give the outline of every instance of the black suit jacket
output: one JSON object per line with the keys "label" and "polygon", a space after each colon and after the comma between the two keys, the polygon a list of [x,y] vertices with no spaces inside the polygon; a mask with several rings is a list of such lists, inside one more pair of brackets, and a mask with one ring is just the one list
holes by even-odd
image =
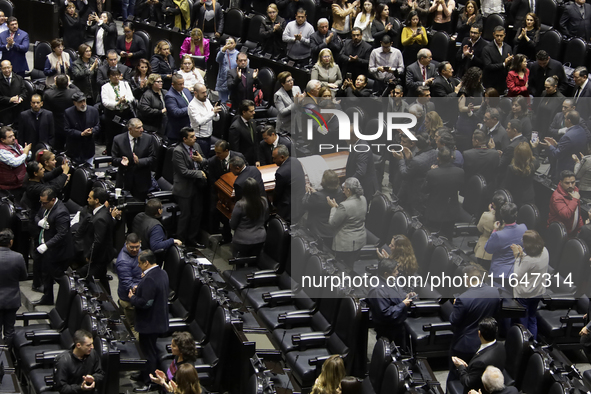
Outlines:
{"label": "black suit jacket", "polygon": [[[121,187],[131,192],[132,196],[143,201],[151,185],[151,167],[156,159],[153,138],[148,134],[144,133],[140,138],[135,150],[135,153],[139,159],[137,164],[134,163],[133,153],[129,139],[129,133],[125,132],[114,137],[112,148],[113,165],[118,167],[117,178],[117,187]],[[129,161],[127,166],[121,165],[123,157],[127,157]]]}
{"label": "black suit jacket", "polygon": [[[421,69],[417,60],[408,66],[407,65],[406,72],[406,87],[408,91],[408,96],[415,97],[417,96],[417,91],[418,87],[422,85],[424,81]],[[427,74],[426,72],[427,79],[436,77],[436,68],[434,64],[430,63],[427,68]]]}
{"label": "black suit jacket", "polygon": [[[54,119],[52,113],[45,109],[41,108],[38,114],[30,110],[25,111],[20,114],[19,127],[19,139],[25,144],[32,143],[33,150],[38,142],[44,142],[53,145],[54,131]],[[36,122],[38,125],[38,132],[35,126]]]}
{"label": "black suit jacket", "polygon": [[302,166],[298,159],[290,157],[277,169],[275,176],[275,185],[273,203],[277,210],[277,213],[288,222],[297,222],[301,216],[302,212],[301,205],[302,199],[305,193],[305,175]]}
{"label": "black suit jacket", "polygon": [[510,55],[512,54],[512,49],[507,43],[503,43],[502,54],[500,54],[494,41],[493,41],[484,48],[482,54],[484,64],[483,81],[484,88],[494,87],[500,94],[504,94],[506,87],[506,80],[508,68],[503,65],[504,60]]}
{"label": "black suit jacket", "polygon": [[591,37],[591,6],[587,3],[584,4],[585,17],[582,18],[579,8],[573,1],[565,6],[559,22],[561,33],[567,36],[576,36],[581,37],[587,42]]}
{"label": "black suit jacket", "polygon": [[[195,196],[199,189],[205,185],[207,181],[203,177],[202,164],[194,162],[189,153],[187,146],[182,141],[173,149],[173,167],[174,173],[172,193],[176,196],[182,198],[190,198]],[[192,146],[194,153],[199,153],[202,157],[204,156],[199,144],[196,143]]]}
{"label": "black suit jacket", "polygon": [[[10,87],[7,81],[3,75],[0,76],[0,111],[0,122],[6,125],[14,123],[18,118],[18,116],[28,98],[28,94],[24,83],[23,78],[13,72],[11,78]],[[22,103],[17,105],[10,102],[11,97],[15,96],[17,95],[23,99]]]}
{"label": "black suit jacket", "polygon": [[115,253],[113,242],[114,226],[114,222],[108,208],[103,206],[92,216],[93,232],[93,242],[88,254],[91,259],[91,264],[101,265],[106,267],[113,257]]}
{"label": "black suit jacket", "polygon": [[[259,142],[259,157],[261,166],[273,164],[272,155],[272,145],[268,145],[264,140]],[[292,155],[292,142],[289,137],[285,137],[278,135],[279,140],[277,145],[285,145]]]}
{"label": "black suit jacket", "polygon": [[237,177],[234,183],[235,199],[237,201],[241,199],[243,186],[247,178],[251,177],[255,179],[259,185],[261,196],[266,197],[266,194],[263,180],[260,171],[254,166],[249,166],[247,165],[241,173]]}
{"label": "black suit jacket", "polygon": [[568,87],[567,81],[564,68],[560,62],[551,58],[546,68],[543,68],[536,62],[531,63],[528,84],[528,89],[534,97],[540,97],[545,90],[544,87],[545,81],[548,77],[556,75],[559,79],[559,83],[558,88],[560,92],[564,94]]}
{"label": "black suit jacket", "polygon": [[95,38],[94,46],[96,49],[98,34],[98,30],[103,28],[104,32],[103,37],[103,42],[105,54],[111,49],[116,49],[117,43],[117,35],[118,37],[117,28],[115,22],[109,23],[104,23],[100,26],[94,22],[92,26],[87,27],[91,33]]}
{"label": "black suit jacket", "polygon": [[5,310],[14,309],[15,311],[21,306],[21,302],[19,282],[27,279],[27,273],[24,259],[22,254],[13,251],[6,247],[0,247],[0,310]]}
{"label": "black suit jacket", "polygon": [[[223,175],[229,172],[229,167],[225,172],[222,168],[222,165],[220,160],[216,156],[212,156],[204,162],[208,179],[208,180],[212,185]],[[229,160],[236,156],[244,158],[244,157],[240,152],[236,152],[230,149],[229,154]]]}
{"label": "black suit jacket", "polygon": [[444,77],[439,74],[435,79],[430,89],[432,97],[458,97],[454,90],[457,85],[456,79],[450,79],[448,83]]}
{"label": "black suit jacket", "polygon": [[[378,189],[378,185],[373,154],[371,150],[367,152],[363,152],[364,149],[359,149],[360,153],[353,150],[349,154],[346,165],[346,178],[354,177],[359,180],[364,191],[364,195],[369,202]],[[369,143],[360,139],[355,145],[369,145]]]}
{"label": "black suit jacket", "polygon": [[255,80],[253,76],[254,70],[247,67],[246,72],[246,87],[242,82],[242,78],[239,78],[236,69],[232,69],[227,72],[227,87],[230,93],[229,97],[231,102],[237,107],[239,106],[242,100],[254,100],[254,91],[253,93],[254,80]]}
{"label": "black suit jacket", "polygon": [[156,266],[147,272],[138,285],[135,295],[130,299],[130,303],[135,307],[136,318],[135,327],[139,334],[163,334],[167,332],[169,328],[168,303],[169,281],[167,273],[159,267]]}
{"label": "black suit jacket", "polygon": [[[481,37],[473,46],[469,37],[466,37],[462,42],[460,47],[456,55],[457,75],[461,77],[465,72],[465,71],[471,67],[476,67],[483,68],[484,65],[482,55],[483,49],[490,43]],[[466,45],[472,49],[474,55],[471,59],[467,57],[463,57],[463,47]]]}
{"label": "black suit jacket", "polygon": [[[42,256],[42,260],[47,263],[64,262],[74,256],[73,239],[70,230],[70,216],[69,212],[61,200],[56,201],[47,218],[49,228],[44,231],[44,241],[48,249]],[[38,212],[35,221],[38,223],[44,217],[46,210],[42,207]]]}
{"label": "black suit jacket", "polygon": [[251,136],[251,132],[242,119],[243,118],[239,115],[235,117],[235,118],[229,129],[229,138],[230,148],[243,154],[247,161],[248,165],[254,165],[260,160],[259,155],[259,144],[261,137],[257,131],[255,123],[251,119],[249,122],[253,130],[254,142]]}
{"label": "black suit jacket", "polygon": [[502,371],[505,367],[506,353],[504,345],[498,342],[497,342],[479,351],[469,362],[467,367],[461,366],[457,368],[460,376],[460,381],[464,387],[464,393],[467,393],[471,389],[477,390],[481,389],[484,390],[481,378],[486,368],[490,365],[497,367]]}
{"label": "black suit jacket", "polygon": [[[134,67],[138,65],[140,58],[147,58],[147,50],[144,41],[138,35],[134,34],[129,51],[126,51],[125,35],[117,37],[117,44],[116,49],[119,54],[122,52],[132,52],[132,57],[130,58],[131,66]],[[121,58],[122,62],[124,58]]]}
{"label": "black suit jacket", "polygon": [[[83,113],[77,110],[75,105],[65,110],[64,117],[64,127],[67,134],[67,151],[69,156],[76,160],[87,160],[95,155],[95,145],[93,137],[100,131],[100,122],[98,110],[92,106],[87,106],[87,110]],[[81,134],[87,128],[92,128],[92,135],[83,137]]]}
{"label": "black suit jacket", "polygon": [[488,187],[495,185],[498,167],[500,162],[498,151],[495,149],[471,149],[463,152],[464,162],[464,169],[466,181],[472,176],[477,174],[482,175],[485,179]]}
{"label": "black suit jacket", "polygon": [[65,128],[64,113],[66,109],[73,106],[72,97],[74,93],[78,92],[78,90],[70,88],[63,89],[59,89],[55,86],[44,92],[43,98],[44,104],[44,108],[52,112],[54,117],[55,132],[59,135],[65,135]]}
{"label": "black suit jacket", "polygon": [[426,179],[425,190],[429,195],[427,205],[426,215],[433,221],[438,222],[455,221],[459,218],[460,210],[460,204],[458,198],[458,194],[464,183],[464,170],[455,166],[451,164],[438,165],[438,168],[429,170]]}

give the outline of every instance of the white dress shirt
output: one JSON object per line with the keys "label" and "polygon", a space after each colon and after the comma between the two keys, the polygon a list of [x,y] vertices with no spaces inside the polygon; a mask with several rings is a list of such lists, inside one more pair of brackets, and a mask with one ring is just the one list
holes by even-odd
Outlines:
{"label": "white dress shirt", "polygon": [[212,121],[218,121],[220,118],[219,113],[213,113],[213,106],[207,98],[204,103],[194,97],[189,104],[188,109],[188,114],[191,126],[195,131],[197,138],[207,138],[212,135],[213,127]]}
{"label": "white dress shirt", "polygon": [[118,85],[119,89],[119,97],[125,96],[125,104],[118,108],[118,101],[117,103],[114,87],[111,83],[107,83],[102,86],[101,90],[101,94],[102,102],[105,107],[110,110],[122,110],[130,107],[129,106],[134,100],[133,92],[128,82],[126,81],[120,81]]}

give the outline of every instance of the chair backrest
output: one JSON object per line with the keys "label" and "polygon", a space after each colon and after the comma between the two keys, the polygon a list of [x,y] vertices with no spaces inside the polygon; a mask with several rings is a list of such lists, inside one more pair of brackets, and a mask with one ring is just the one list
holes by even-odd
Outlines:
{"label": "chair backrest", "polygon": [[448,51],[451,40],[447,32],[440,31],[436,31],[433,35],[429,40],[429,47],[432,53],[433,60],[440,62],[448,59]]}
{"label": "chair backrest", "polygon": [[169,248],[166,254],[163,266],[164,271],[168,274],[169,282],[169,286],[170,290],[178,294],[178,289],[181,277],[181,273],[186,263],[184,258],[179,249],[174,245]]}
{"label": "chair backrest", "polygon": [[165,154],[164,163],[162,169],[162,177],[171,184],[175,183],[174,182],[174,170],[172,158],[173,156],[174,146],[169,146],[166,150]]}
{"label": "chair backrest", "polygon": [[380,392],[379,390],[379,394],[399,394],[403,392],[404,388],[404,380],[400,381],[400,376],[399,369],[397,363],[390,363],[386,368],[384,373]]}
{"label": "chair backrest", "polygon": [[419,273],[421,274],[426,273],[433,249],[433,243],[430,235],[428,231],[423,228],[415,230],[411,238],[411,242],[419,268]]}
{"label": "chair backrest", "polygon": [[493,194],[493,195],[499,193],[497,194],[501,194],[506,202],[513,202],[513,199],[511,194],[508,190],[504,189],[497,189]]}
{"label": "chair backrest", "polygon": [[382,383],[386,369],[392,363],[392,348],[390,342],[386,339],[382,337],[377,340],[373,350],[369,368],[369,379],[375,393],[380,393]]}
{"label": "chair backrest", "polygon": [[52,52],[50,44],[46,40],[41,42],[37,42],[34,47],[34,68],[38,70],[44,70],[45,63],[47,56]]}
{"label": "chair backrest", "polygon": [[[187,320],[192,320],[194,315],[194,307],[200,290],[203,283],[198,278],[198,268],[190,264],[186,264],[182,267],[180,281],[178,287],[178,300],[182,310],[178,311],[177,313],[173,312],[174,317],[186,317]],[[172,305],[176,308],[177,302]]]}
{"label": "chair backrest", "polygon": [[[255,15],[250,19],[248,27],[248,31],[246,36],[246,40],[252,42],[256,44],[260,44],[264,39],[260,36],[260,28],[262,24],[264,24],[266,17],[263,15]],[[254,3],[259,3],[258,1]]]}
{"label": "chair backrest", "polygon": [[549,253],[549,262],[550,266],[556,268],[562,252],[565,243],[567,238],[567,232],[565,226],[560,222],[551,222],[546,231],[545,245]]}
{"label": "chair backrest", "polygon": [[315,0],[299,0],[298,4],[298,8],[302,8],[306,10],[306,12],[307,22],[311,24],[313,27],[316,27],[316,5],[314,1]]}
{"label": "chair backrest", "polygon": [[429,266],[429,273],[433,276],[442,276],[442,274],[451,275],[454,273],[457,267],[452,262],[450,253],[447,247],[443,245],[437,245],[433,250]]}
{"label": "chair backrest", "polygon": [[213,316],[217,308],[218,304],[216,300],[216,296],[215,289],[206,284],[203,284],[200,289],[194,307],[193,313],[194,319],[189,326],[189,330],[196,342],[203,343],[209,336]]}
{"label": "chair backrest", "polygon": [[[541,50],[546,51],[550,57],[557,60],[561,58],[561,53],[563,45],[563,38],[561,34],[556,30],[552,29],[542,33],[538,42],[535,49],[536,53]],[[548,0],[553,2],[555,0]]]}
{"label": "chair backrest", "polygon": [[218,138],[228,141],[228,136],[231,118],[228,108],[224,105],[222,105],[221,108],[222,109],[219,113],[220,119],[213,122],[213,135]]}
{"label": "chair backrest", "polygon": [[539,19],[540,24],[552,28],[555,24],[557,19],[558,13],[558,6],[556,0],[538,0],[536,5],[537,15]]}
{"label": "chair backrest", "polygon": [[74,172],[71,178],[70,183],[70,199],[80,206],[85,206],[87,202],[88,195],[92,186],[94,174],[92,170],[86,167],[78,167]]}
{"label": "chair backrest", "polygon": [[547,383],[550,378],[550,374],[548,368],[545,364],[544,357],[538,353],[534,353],[529,359],[524,375],[521,389],[524,394],[547,394],[549,386]]}
{"label": "chair backrest", "polygon": [[78,53],[76,49],[70,48],[65,48],[64,51],[65,52],[69,54],[71,63],[78,59]]}
{"label": "chair backrest", "polygon": [[388,232],[388,235],[390,238],[395,235],[404,235],[408,237],[411,231],[411,219],[409,215],[403,210],[399,210],[394,212],[390,221]]}
{"label": "chair backrest", "polygon": [[276,77],[274,72],[271,68],[267,67],[262,67],[264,68],[259,69],[258,78],[263,95],[263,99],[268,102],[270,102],[273,100],[274,92],[273,88],[274,88],[276,81]]}
{"label": "chair backrest", "polygon": [[483,176],[477,174],[470,177],[464,187],[464,195],[463,208],[471,215],[477,217],[484,211],[487,202],[486,199],[487,195],[486,190],[487,187],[486,182]]}
{"label": "chair backrest", "polygon": [[492,14],[487,17],[485,23],[483,31],[482,37],[488,41],[493,41],[493,32],[495,27],[500,26],[505,26],[505,20],[503,16],[499,14]]}
{"label": "chair backrest", "polygon": [[[589,251],[585,242],[577,238],[573,238],[567,240],[562,250],[561,257],[557,267],[556,267],[558,271],[565,280],[573,283],[576,288],[576,295],[580,296],[585,292],[589,274]],[[575,287],[566,285],[573,291]]]}
{"label": "chair backrest", "polygon": [[381,193],[376,193],[371,200],[365,223],[366,229],[370,231],[380,240],[380,243],[384,243],[389,241],[388,237],[389,219],[392,214],[391,207],[391,203],[387,196]]}
{"label": "chair backrest", "polygon": [[12,2],[8,0],[0,0],[0,8],[4,13],[6,18],[13,16],[14,7]]}
{"label": "chair backrest", "polygon": [[392,21],[392,28],[391,30],[397,33],[395,38],[391,46],[395,46],[397,48],[401,48],[401,32],[403,27],[402,23],[399,19],[394,17]]}
{"label": "chair backrest", "polygon": [[[231,315],[229,310],[220,306],[215,312],[213,317],[209,339],[209,348],[213,351],[211,360],[204,360],[208,363],[216,367],[216,375],[213,379],[214,383],[213,387],[217,387],[223,371],[223,366],[230,356],[228,353],[229,344],[231,343],[229,336],[231,332]],[[203,353],[207,356],[209,350],[205,349]]]}
{"label": "chair backrest", "polygon": [[578,37],[571,37],[566,43],[564,54],[562,61],[566,64],[570,64],[571,67],[575,68],[586,64],[587,53],[587,49],[586,42],[582,39]]}
{"label": "chair backrest", "polygon": [[134,32],[143,40],[147,52],[146,57],[148,60],[152,57],[153,49],[151,39],[149,33],[143,30],[139,30]]}
{"label": "chair backrest", "polygon": [[[345,356],[345,362],[346,368],[349,372],[352,362],[354,352],[357,346],[359,332],[362,314],[360,305],[358,301],[351,297],[346,297],[341,300],[334,328],[334,334],[328,342],[328,347],[331,354],[340,354]],[[335,335],[339,340],[334,340]]]}
{"label": "chair backrest", "polygon": [[519,208],[517,219],[517,224],[525,224],[528,229],[533,230],[537,230],[540,220],[540,214],[538,208],[533,204],[528,203],[523,205]]}
{"label": "chair backrest", "polygon": [[235,37],[243,37],[243,34],[245,26],[244,22],[245,20],[244,12],[240,9],[236,8],[232,8],[225,11],[224,22],[224,34],[226,34]]}
{"label": "chair backrest", "polygon": [[528,359],[531,355],[532,351],[528,343],[532,336],[530,332],[521,325],[513,325],[507,332],[505,342],[506,360],[505,369],[512,379],[515,379],[515,387],[521,387],[521,382],[523,378]]}
{"label": "chair backrest", "polygon": [[50,315],[51,326],[54,328],[59,328],[68,318],[72,302],[76,293],[76,284],[74,279],[68,275],[64,275],[58,279],[59,288],[56,299],[55,308],[54,308],[58,315],[54,317],[62,320],[61,322],[53,321],[53,317]]}

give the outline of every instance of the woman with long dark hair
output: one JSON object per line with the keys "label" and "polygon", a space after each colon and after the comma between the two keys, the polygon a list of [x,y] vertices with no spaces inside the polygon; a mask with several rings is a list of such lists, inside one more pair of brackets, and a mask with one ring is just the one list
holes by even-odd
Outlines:
{"label": "woman with long dark hair", "polygon": [[152,69],[150,63],[145,59],[139,59],[138,63],[134,71],[132,76],[130,85],[134,94],[134,97],[139,100],[147,88],[147,84],[148,76],[152,74]]}
{"label": "woman with long dark hair", "polygon": [[510,120],[515,119],[520,120],[521,126],[521,134],[529,140],[531,137],[532,128],[527,99],[521,96],[518,96],[513,99],[511,111],[507,116],[504,123],[505,128]]}
{"label": "woman with long dark hair", "polygon": [[516,54],[513,59],[511,65],[511,69],[506,78],[508,90],[507,97],[525,96],[529,96],[528,88],[529,72],[527,65],[527,57],[522,54]]}
{"label": "woman with long dark hair", "polygon": [[532,59],[535,58],[536,52],[536,48],[540,35],[540,24],[539,19],[535,13],[531,12],[526,14],[523,25],[515,36],[514,43],[513,53],[523,54],[528,58]]}
{"label": "woman with long dark hair", "polygon": [[68,2],[65,8],[65,12],[61,20],[63,28],[63,43],[66,48],[76,49],[84,42],[84,38],[86,26],[86,22],[82,16],[85,14],[87,6],[83,3],[83,7],[79,13],[74,3]]}
{"label": "woman with long dark hair", "polygon": [[497,193],[493,196],[491,204],[488,206],[489,210],[483,213],[477,225],[477,229],[481,234],[474,249],[475,256],[479,264],[484,268],[488,270],[490,267],[490,262],[492,258],[492,254],[487,253],[484,248],[494,228],[494,223],[497,221],[501,222],[500,213],[501,207],[507,202],[504,195],[505,194]]}
{"label": "woman with long dark hair", "polygon": [[458,100],[459,116],[456,125],[456,129],[457,133],[456,138],[457,146],[460,151],[464,151],[472,148],[472,141],[471,143],[472,134],[476,129],[480,119],[476,114],[482,104],[484,92],[481,82],[482,76],[482,70],[477,67],[472,67],[467,70],[462,79],[461,87],[458,93]]}
{"label": "woman with long dark hair", "polygon": [[514,150],[514,154],[511,163],[508,167],[503,186],[510,192],[513,198],[513,202],[519,207],[524,204],[529,203],[535,203],[535,197],[533,179],[536,171],[540,164],[533,155],[529,142],[521,142]]}
{"label": "woman with long dark hair", "polygon": [[403,55],[404,63],[409,65],[416,61],[418,52],[428,44],[428,40],[426,30],[421,24],[418,12],[414,10],[409,12],[406,22],[401,34],[401,43],[404,48]]}
{"label": "woman with long dark hair", "polygon": [[374,39],[371,32],[372,24],[376,14],[376,8],[374,4],[371,0],[365,0],[363,3],[363,8],[362,12],[358,13],[353,26],[362,30],[362,39],[370,44],[373,43]]}
{"label": "woman with long dark hair", "polygon": [[116,24],[114,23],[112,15],[110,12],[102,12],[99,17],[95,12],[89,15],[87,24],[90,33],[94,35],[94,48],[95,54],[104,58],[109,50],[116,49],[117,43],[117,37],[118,37]]}
{"label": "woman with long dark hair", "polygon": [[234,257],[258,256],[263,246],[266,236],[265,222],[267,221],[269,214],[269,206],[266,198],[260,196],[260,189],[257,182],[254,178],[248,177],[243,187],[243,197],[235,204],[230,221],[230,228],[234,231],[234,236],[232,242]]}
{"label": "woman with long dark hair", "polygon": [[455,0],[434,0],[429,10],[430,15],[432,18],[432,29],[438,31],[443,31],[451,34],[452,24],[451,20],[453,11],[455,7]]}
{"label": "woman with long dark hair", "polygon": [[377,250],[378,258],[383,259],[390,259],[398,262],[399,274],[404,276],[417,274],[418,269],[418,265],[413,247],[409,239],[404,235],[394,235],[388,247],[390,248],[390,253],[389,255],[385,249]]}
{"label": "woman with long dark hair", "polygon": [[388,5],[381,3],[377,5],[375,17],[371,25],[371,34],[374,40],[374,47],[379,47],[382,39],[385,35],[389,35],[391,39],[392,43],[395,43],[395,39],[398,33],[393,30],[395,21],[393,17],[390,17],[390,13]]}
{"label": "woman with long dark hair", "polygon": [[476,24],[482,24],[482,16],[479,11],[477,3],[473,0],[468,0],[464,8],[459,17],[457,22],[456,31],[457,35],[456,42],[462,42],[464,38],[469,36],[469,32],[472,26]]}

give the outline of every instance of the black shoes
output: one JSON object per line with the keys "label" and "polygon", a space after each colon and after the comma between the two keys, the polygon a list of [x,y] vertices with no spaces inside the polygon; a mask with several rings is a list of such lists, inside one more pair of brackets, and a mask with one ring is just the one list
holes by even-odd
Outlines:
{"label": "black shoes", "polygon": [[35,292],[42,293],[44,292],[44,290],[43,286],[39,286],[39,287],[32,286],[32,290]]}
{"label": "black shoes", "polygon": [[40,299],[31,303],[36,306],[39,305],[47,305],[49,306],[54,305],[54,302],[44,297],[40,297],[42,298]]}

